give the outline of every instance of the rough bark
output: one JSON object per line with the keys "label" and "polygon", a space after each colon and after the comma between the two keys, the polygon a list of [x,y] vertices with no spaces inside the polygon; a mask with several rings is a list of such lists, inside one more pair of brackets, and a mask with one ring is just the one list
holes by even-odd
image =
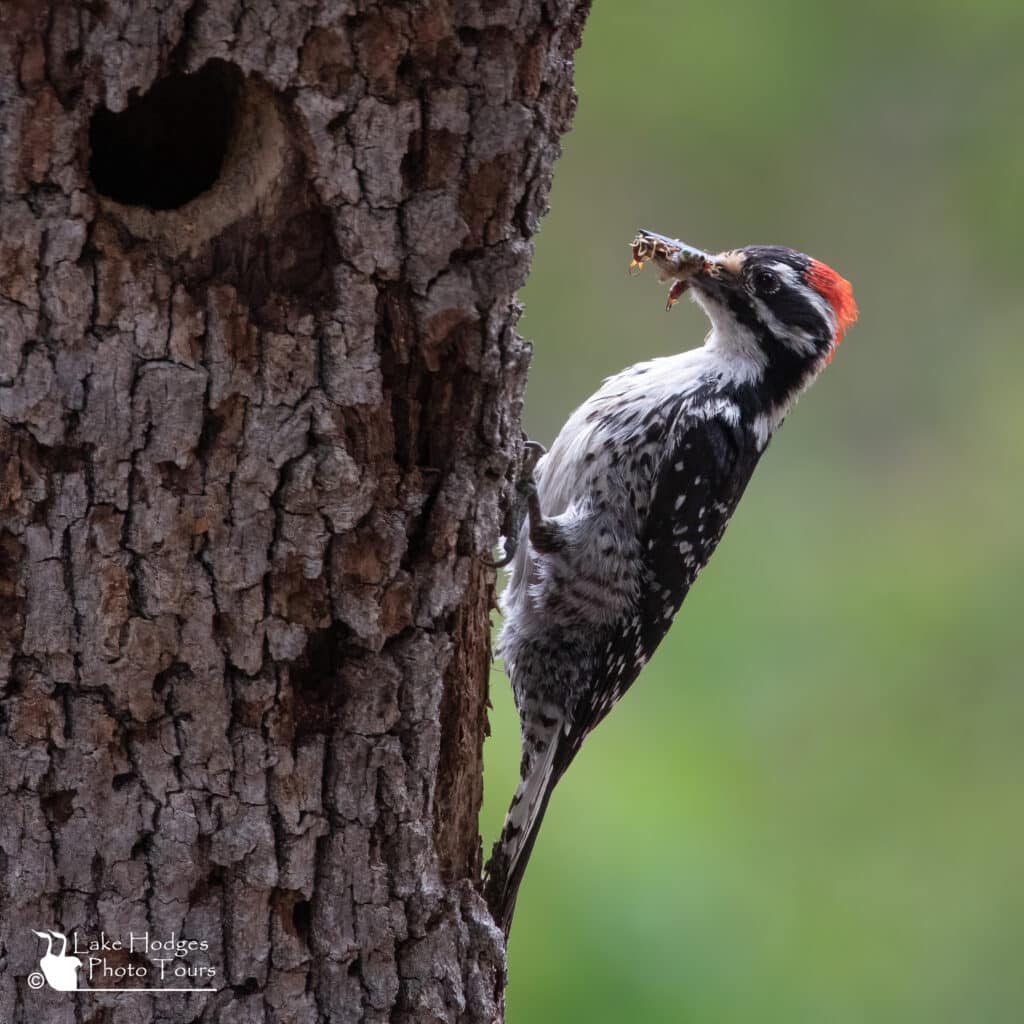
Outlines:
{"label": "rough bark", "polygon": [[[571,74],[587,0],[478,0],[396,3],[361,0],[53,0],[4,3],[0,47],[0,676],[2,686],[0,1016],[3,1021],[489,1022],[501,1016],[504,946],[479,894],[481,765],[494,576],[480,561],[497,539],[501,495],[516,451],[528,348],[515,333],[515,290],[524,282],[558,144],[574,107]],[[26,980],[45,950],[32,928],[94,936],[205,939],[216,993],[130,996],[32,991]],[[112,954],[107,964],[147,965],[139,949]]]}

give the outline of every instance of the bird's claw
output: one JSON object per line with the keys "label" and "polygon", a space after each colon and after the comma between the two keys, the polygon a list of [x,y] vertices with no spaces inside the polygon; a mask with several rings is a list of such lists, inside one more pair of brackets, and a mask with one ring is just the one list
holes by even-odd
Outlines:
{"label": "bird's claw", "polygon": [[535,468],[541,457],[547,453],[546,447],[538,442],[528,440],[523,443],[523,453],[520,472],[520,482],[525,478],[532,479],[532,475]]}
{"label": "bird's claw", "polygon": [[521,457],[513,495],[506,514],[502,532],[505,542],[505,555],[500,559],[494,560],[486,558],[480,559],[486,567],[492,569],[506,568],[513,560],[518,547],[518,540],[531,500],[536,502],[536,485],[533,474],[538,462],[548,450],[538,442],[528,440],[523,443]]}
{"label": "bird's claw", "polygon": [[480,558],[481,563],[488,569],[497,570],[507,567],[513,560],[516,552],[514,548],[502,558],[497,560],[493,560],[485,557]]}

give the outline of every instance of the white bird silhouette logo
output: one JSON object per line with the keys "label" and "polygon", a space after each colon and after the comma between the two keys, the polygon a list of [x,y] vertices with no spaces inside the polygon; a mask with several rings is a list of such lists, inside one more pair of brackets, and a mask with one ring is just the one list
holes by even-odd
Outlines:
{"label": "white bird silhouette logo", "polygon": [[[47,951],[40,961],[40,967],[49,986],[58,991],[74,991],[78,990],[77,973],[83,962],[76,956],[67,956],[67,936],[57,932],[42,932],[33,930],[34,934],[47,941]],[[60,939],[62,943],[60,953],[55,955],[52,949],[54,937]]]}

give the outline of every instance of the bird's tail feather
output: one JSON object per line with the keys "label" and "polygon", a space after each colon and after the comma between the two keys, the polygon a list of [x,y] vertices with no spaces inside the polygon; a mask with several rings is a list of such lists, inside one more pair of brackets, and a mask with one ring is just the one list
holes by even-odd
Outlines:
{"label": "bird's tail feather", "polygon": [[536,753],[528,764],[511,802],[500,837],[494,846],[486,868],[484,893],[494,918],[508,936],[519,886],[521,882],[552,792],[565,769],[561,748],[564,742],[561,717],[552,721],[542,752]]}

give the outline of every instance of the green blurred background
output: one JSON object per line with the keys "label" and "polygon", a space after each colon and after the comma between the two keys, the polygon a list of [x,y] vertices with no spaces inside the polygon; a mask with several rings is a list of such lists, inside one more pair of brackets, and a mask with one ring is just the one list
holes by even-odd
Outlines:
{"label": "green blurred background", "polygon": [[[579,114],[564,147],[525,300],[524,334],[536,342],[524,420],[530,436],[549,443],[571,409],[624,364],[699,344],[706,322],[690,302],[667,314],[656,275],[627,279],[628,241],[642,225],[714,250],[758,242],[789,244],[833,265],[853,282],[862,315],[827,372],[801,402],[763,460],[727,534],[661,649],[622,704],[592,737],[555,795],[522,891],[510,944],[510,1024],[561,1022],[1024,1022],[1024,515],[1024,299],[1020,285],[1024,166],[1024,4],[1013,2],[724,5],[596,0],[578,59]],[[486,745],[485,845],[494,840],[516,780],[519,735],[508,686],[498,667],[492,676],[493,737]]]}

